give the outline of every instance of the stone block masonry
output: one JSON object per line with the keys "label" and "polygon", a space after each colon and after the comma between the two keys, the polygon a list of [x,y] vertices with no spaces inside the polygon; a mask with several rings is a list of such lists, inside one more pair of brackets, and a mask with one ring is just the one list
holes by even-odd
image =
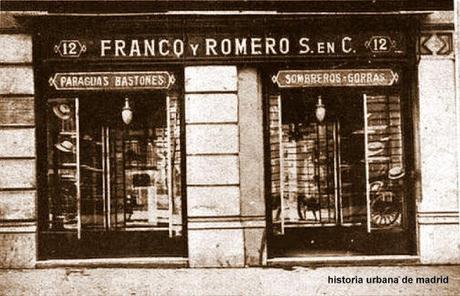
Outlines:
{"label": "stone block masonry", "polygon": [[34,86],[32,60],[32,37],[24,34],[0,34],[0,171],[0,268],[35,268],[36,254],[36,209],[37,205],[36,188],[36,162],[35,139],[34,100]]}

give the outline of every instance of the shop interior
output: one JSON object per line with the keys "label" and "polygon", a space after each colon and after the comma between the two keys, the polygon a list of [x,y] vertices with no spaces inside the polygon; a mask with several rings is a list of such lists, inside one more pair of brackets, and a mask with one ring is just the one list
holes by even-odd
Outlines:
{"label": "shop interior", "polygon": [[278,96],[270,96],[269,101],[271,197],[269,202],[272,225],[272,235],[270,253],[274,256],[300,256],[308,254],[323,255],[343,255],[404,253],[409,244],[398,240],[408,240],[401,235],[407,230],[407,199],[404,187],[406,177],[405,166],[402,117],[400,97],[396,91],[351,91],[345,88],[323,89],[297,89],[284,91]]}
{"label": "shop interior", "polygon": [[47,105],[48,194],[48,218],[46,232],[74,239],[76,243],[89,252],[104,253],[109,256],[114,254],[111,246],[109,251],[88,242],[93,239],[107,242],[106,246],[110,246],[110,242],[122,240],[129,237],[133,242],[130,247],[120,246],[117,253],[134,255],[141,254],[150,248],[148,242],[155,240],[155,235],[166,241],[182,236],[181,146],[180,139],[180,111],[177,98],[167,96],[163,93],[153,94],[143,94],[99,93],[95,95],[83,95],[72,98],[49,98]]}

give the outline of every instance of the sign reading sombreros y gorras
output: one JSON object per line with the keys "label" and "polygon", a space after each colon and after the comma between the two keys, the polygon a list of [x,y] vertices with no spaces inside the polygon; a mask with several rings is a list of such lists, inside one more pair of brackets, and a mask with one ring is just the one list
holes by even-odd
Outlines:
{"label": "sign reading sombreros y gorras", "polygon": [[330,69],[308,70],[279,70],[272,78],[273,83],[277,84],[281,88],[297,88],[320,87],[356,87],[379,86],[391,86],[397,84],[399,81],[399,76],[398,72],[391,69],[381,68],[383,69]]}
{"label": "sign reading sombreros y gorras", "polygon": [[168,89],[175,83],[175,79],[174,75],[166,71],[150,71],[136,72],[133,71],[129,72],[65,72],[55,73],[49,80],[49,84],[57,90],[118,90],[129,89],[134,90],[153,89],[157,90]]}

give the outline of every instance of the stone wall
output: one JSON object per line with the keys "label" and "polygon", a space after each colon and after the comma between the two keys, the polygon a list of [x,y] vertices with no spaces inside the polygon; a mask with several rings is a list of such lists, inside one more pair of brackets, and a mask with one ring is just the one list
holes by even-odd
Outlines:
{"label": "stone wall", "polygon": [[2,20],[0,28],[0,155],[0,268],[30,268],[35,266],[36,254],[36,160],[35,144],[34,93],[34,85],[32,61],[32,39],[30,35],[14,33],[14,23],[2,13]]}
{"label": "stone wall", "polygon": [[265,257],[265,208],[263,186],[263,140],[262,117],[262,98],[257,71],[253,69],[239,69],[235,66],[199,66],[185,68],[185,99],[187,174],[188,242],[190,267],[238,267],[248,265],[261,265]]}

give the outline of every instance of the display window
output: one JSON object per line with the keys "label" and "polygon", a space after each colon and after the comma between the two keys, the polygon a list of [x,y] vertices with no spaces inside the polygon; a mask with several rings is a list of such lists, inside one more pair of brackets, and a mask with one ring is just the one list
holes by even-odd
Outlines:
{"label": "display window", "polygon": [[268,204],[271,226],[269,244],[269,255],[275,256],[315,254],[322,255],[391,254],[407,254],[412,252],[413,222],[412,212],[413,204],[410,192],[411,184],[408,176],[412,168],[407,154],[410,148],[410,137],[406,135],[411,128],[407,100],[399,87],[376,87],[372,88],[346,87],[276,89],[274,94],[267,96],[267,154],[270,158],[267,167],[270,177]]}
{"label": "display window", "polygon": [[81,257],[167,255],[184,255],[183,230],[183,210],[181,128],[181,105],[179,96],[171,96],[163,92],[105,92],[87,93],[76,96],[52,97],[46,99],[46,155],[47,177],[46,208],[46,216],[41,226],[41,239],[42,252],[45,257]]}

